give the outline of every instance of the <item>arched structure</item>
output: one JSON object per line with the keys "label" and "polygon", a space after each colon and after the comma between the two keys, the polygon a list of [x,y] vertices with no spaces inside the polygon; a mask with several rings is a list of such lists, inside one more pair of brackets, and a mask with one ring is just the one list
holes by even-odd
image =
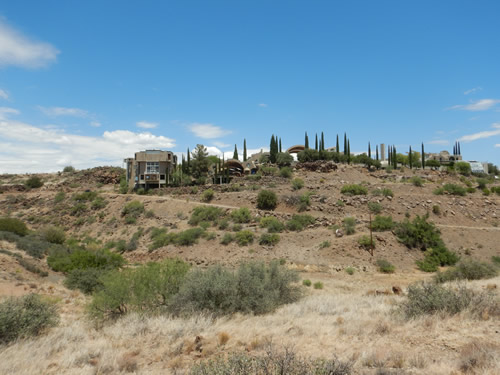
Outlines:
{"label": "arched structure", "polygon": [[287,149],[286,152],[290,154],[294,153],[298,153],[305,150],[305,146],[303,145],[296,145]]}
{"label": "arched structure", "polygon": [[232,175],[243,175],[244,173],[244,169],[245,169],[243,165],[239,160],[233,159],[229,159],[225,162],[225,166],[229,169],[229,173]]}

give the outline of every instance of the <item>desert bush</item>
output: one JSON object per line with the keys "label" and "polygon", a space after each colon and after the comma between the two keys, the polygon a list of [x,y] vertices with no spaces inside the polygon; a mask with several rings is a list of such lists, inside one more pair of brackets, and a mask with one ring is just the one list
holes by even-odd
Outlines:
{"label": "desert bush", "polygon": [[172,243],[175,243],[176,237],[177,236],[173,233],[167,233],[167,229],[165,228],[153,228],[151,232],[151,238],[153,242],[149,245],[149,251],[152,251],[158,249],[158,248],[166,246]]}
{"label": "desert bush", "polygon": [[61,203],[66,198],[66,194],[62,191],[57,193],[56,194],[54,197],[54,203]]}
{"label": "desert bush", "polygon": [[382,210],[383,208],[381,204],[377,202],[368,202],[368,207],[371,212],[375,214],[379,214]]}
{"label": "desert bush", "polygon": [[424,184],[424,180],[419,176],[414,176],[410,178],[410,183],[417,187],[422,187]]}
{"label": "desert bush", "polygon": [[310,199],[311,194],[310,192],[306,192],[299,197],[299,201],[297,209],[300,212],[302,212],[306,210],[310,205],[311,204]]}
{"label": "desert bush", "polygon": [[430,248],[425,252],[425,256],[423,260],[416,261],[417,266],[424,272],[433,272],[437,271],[440,266],[453,265],[457,263],[460,258],[456,253],[450,251],[443,245],[434,248]]}
{"label": "desert bush", "polygon": [[382,259],[378,259],[376,262],[376,264],[378,268],[379,271],[383,273],[394,273],[395,269],[395,267],[393,264],[386,260]]}
{"label": "desert bush", "polygon": [[493,193],[497,193],[495,194],[500,195],[500,186],[494,186],[490,188],[490,191]]}
{"label": "desert bush", "polygon": [[263,374],[276,375],[282,374],[293,375],[349,375],[352,371],[352,362],[342,362],[334,357],[330,360],[319,359],[299,358],[293,350],[286,348],[281,352],[277,352],[269,345],[265,355],[251,355],[247,353],[231,353],[226,356],[221,355],[209,360],[204,360],[193,366],[190,371],[190,375],[207,375],[211,374],[224,375],[259,375]]}
{"label": "desert bush", "polygon": [[57,246],[46,241],[42,238],[37,235],[31,234],[22,237],[14,233],[10,232],[0,231],[0,240],[4,240],[13,243],[15,243],[18,249],[25,251],[29,255],[39,259],[43,258],[50,248]]}
{"label": "desert bush", "polygon": [[301,296],[301,291],[294,283],[299,280],[298,273],[280,265],[276,260],[267,265],[259,262],[242,263],[235,273],[220,266],[212,266],[205,270],[195,270],[188,274],[178,294],[172,301],[172,310],[178,314],[188,314],[200,312],[206,312],[216,315],[224,315],[238,312],[260,314],[271,312],[281,305],[297,301]]}
{"label": "desert bush", "polygon": [[387,188],[383,188],[382,191],[382,195],[385,197],[393,197],[394,195],[391,189]]}
{"label": "desert bush", "polygon": [[276,176],[278,173],[278,169],[274,167],[271,167],[263,166],[259,169],[259,173],[264,176]]}
{"label": "desert bush", "polygon": [[266,190],[262,190],[258,193],[257,200],[257,208],[267,210],[274,210],[276,207],[278,202],[276,194],[272,191]]}
{"label": "desert bush", "polygon": [[476,181],[478,185],[478,189],[485,189],[487,184],[490,182],[488,179],[484,178],[477,178]]}
{"label": "desert bush", "polygon": [[98,197],[98,196],[97,192],[91,191],[87,191],[79,193],[73,195],[72,199],[76,201],[82,202],[83,201],[92,201]]}
{"label": "desert bush", "polygon": [[313,217],[309,215],[293,215],[291,219],[286,223],[286,227],[288,230],[295,231],[302,231],[303,229],[309,225],[313,224],[315,221],[314,217]]}
{"label": "desert bush", "polygon": [[242,225],[237,223],[233,225],[232,230],[234,232],[238,232],[242,230]]}
{"label": "desert bush", "polygon": [[73,251],[63,248],[53,248],[47,259],[47,263],[52,270],[67,273],[75,269],[86,269],[90,268],[107,269],[113,269],[122,267],[125,263],[124,258],[119,254],[103,249],[104,250],[93,251],[82,249],[78,249]]}
{"label": "desert bush", "polygon": [[177,259],[167,259],[159,263],[149,263],[136,268],[109,272],[101,276],[102,287],[94,294],[91,302],[88,307],[88,312],[91,317],[97,320],[103,320],[116,318],[130,311],[146,313],[166,312],[171,299],[179,290],[189,269],[189,265],[181,260]]}
{"label": "desert bush", "polygon": [[190,246],[196,243],[197,243],[198,239],[203,235],[204,231],[202,228],[191,228],[184,231],[176,233],[175,240],[175,244],[182,246]]}
{"label": "desert bush", "polygon": [[280,177],[287,178],[291,178],[292,176],[292,169],[290,167],[286,167],[287,166],[280,168],[280,169],[279,173]]}
{"label": "desert bush", "polygon": [[277,218],[270,216],[269,217],[265,217],[261,218],[260,222],[260,226],[263,228],[267,228],[268,232],[271,233],[279,233],[283,231],[285,227],[283,223],[278,220]]}
{"label": "desert bush", "polygon": [[393,221],[392,216],[385,216],[377,215],[372,222],[372,230],[375,231],[385,231],[392,230],[395,224]]}
{"label": "desert bush", "polygon": [[355,228],[356,226],[356,222],[355,218],[351,217],[347,217],[343,219],[343,227],[346,234],[349,235],[354,234],[356,230]]}
{"label": "desert bush", "polygon": [[93,268],[88,268],[86,269],[74,269],[68,273],[67,277],[64,281],[65,286],[70,289],[78,289],[82,292],[86,294],[91,294],[96,291],[100,289],[103,285],[100,279],[103,274],[108,271],[103,269]]}
{"label": "desert bush", "polygon": [[402,302],[398,310],[406,319],[410,319],[425,315],[441,314],[454,315],[466,310],[476,316],[482,314],[485,310],[492,316],[497,316],[500,312],[498,301],[492,295],[485,292],[476,292],[462,285],[456,286],[444,286],[434,283],[410,284],[406,301]]}
{"label": "desert bush", "polygon": [[91,204],[91,208],[94,210],[98,210],[102,209],[107,206],[107,201],[103,198],[99,196],[93,200]]}
{"label": "desert bush", "polygon": [[249,209],[245,207],[242,207],[238,209],[231,212],[231,219],[236,223],[249,223],[251,220],[251,214]]}
{"label": "desert bush", "polygon": [[471,167],[469,163],[465,162],[456,162],[454,165],[455,170],[462,175],[467,176],[469,176],[471,173]]}
{"label": "desert bush", "polygon": [[7,344],[17,339],[30,337],[39,335],[48,328],[57,325],[59,321],[59,316],[54,305],[42,299],[39,295],[34,294],[30,294],[22,297],[11,297],[0,303],[0,344]]}
{"label": "desert bush", "polygon": [[441,213],[441,209],[439,205],[433,205],[432,210],[433,213],[437,215],[440,215]]}
{"label": "desert bush", "polygon": [[206,206],[199,206],[194,209],[188,222],[190,225],[195,226],[202,222],[211,222],[215,225],[219,219],[224,216],[222,209],[218,207]]}
{"label": "desert bush", "polygon": [[371,249],[372,247],[375,248],[375,243],[373,240],[373,244],[372,246],[372,241],[370,237],[371,236],[364,235],[358,238],[358,244],[364,249]]}
{"label": "desert bush", "polygon": [[303,180],[299,178],[296,178],[292,180],[292,186],[293,190],[299,190],[303,188],[304,186],[304,182]]}
{"label": "desert bush", "polygon": [[204,202],[210,202],[214,197],[214,191],[211,189],[207,189],[202,193],[201,200]]}
{"label": "desert bush", "polygon": [[304,279],[302,283],[302,285],[309,287],[313,284],[312,283],[311,280],[307,279]]}
{"label": "desert bush", "polygon": [[429,215],[427,215],[421,217],[417,215],[412,221],[406,220],[397,224],[396,227],[395,233],[401,243],[410,248],[417,248],[423,250],[439,246],[444,246],[441,238],[439,229],[432,223],[427,221]]}
{"label": "desert bush", "polygon": [[492,263],[496,266],[500,266],[500,256],[492,256],[491,259]]}
{"label": "desert bush", "polygon": [[265,233],[263,234],[262,234],[259,240],[259,244],[262,245],[266,245],[273,246],[277,244],[280,240],[280,236],[276,233]]}
{"label": "desert bush", "polygon": [[276,164],[281,167],[290,166],[293,161],[293,156],[285,152],[281,152],[277,154],[276,160]]}
{"label": "desert bush", "polygon": [[73,173],[75,172],[75,168],[72,166],[65,166],[63,170],[63,173]]}
{"label": "desert bush", "polygon": [[246,246],[252,243],[253,243],[254,237],[254,233],[248,230],[239,230],[235,235],[235,239],[239,246]]}
{"label": "desert bush", "polygon": [[318,281],[319,282],[315,282],[313,285],[313,288],[316,289],[323,289],[324,286],[322,282]]}
{"label": "desert bush", "polygon": [[70,211],[70,215],[75,216],[80,216],[85,212],[87,211],[87,206],[82,202],[78,202],[73,206],[71,207]]}
{"label": "desert bush", "polygon": [[344,270],[350,275],[353,275],[355,273],[355,269],[352,267],[348,267]]}
{"label": "desert bush", "polygon": [[498,271],[494,265],[488,263],[471,260],[465,260],[460,262],[453,267],[443,272],[439,272],[434,276],[434,280],[439,283],[456,280],[475,280],[491,278],[495,277],[498,273]]}
{"label": "desert bush", "polygon": [[144,213],[144,206],[142,202],[138,201],[132,201],[128,203],[127,203],[122,210],[122,217],[123,215],[127,221],[127,219],[131,222],[126,222],[129,223],[133,223],[140,215]]}
{"label": "desert bush", "polygon": [[320,249],[329,248],[331,246],[331,242],[329,241],[322,241],[324,242],[320,243],[319,247]]}
{"label": "desert bush", "polygon": [[24,236],[28,234],[28,229],[25,223],[19,219],[15,218],[3,217],[5,218],[0,218],[0,231],[8,232],[16,234],[20,236]]}
{"label": "desert bush", "polygon": [[44,184],[44,183],[40,177],[36,176],[33,176],[29,178],[24,182],[25,186],[31,189],[39,188],[43,186]]}
{"label": "desert bush", "polygon": [[56,244],[62,244],[65,242],[66,236],[65,232],[60,228],[58,227],[52,226],[48,226],[41,231],[42,236],[45,240],[45,241]]}
{"label": "desert bush", "polygon": [[435,190],[434,191],[433,193],[437,195],[441,195],[445,193],[446,192],[451,195],[465,196],[467,193],[467,189],[461,186],[454,184],[448,184],[450,183],[446,184],[442,187]]}
{"label": "desert bush", "polygon": [[365,186],[357,184],[350,184],[348,185],[344,185],[341,189],[341,193],[347,195],[365,195],[369,192]]}
{"label": "desert bush", "polygon": [[223,237],[222,238],[220,243],[224,245],[228,245],[229,243],[233,242],[235,238],[233,234],[229,233],[225,233]]}

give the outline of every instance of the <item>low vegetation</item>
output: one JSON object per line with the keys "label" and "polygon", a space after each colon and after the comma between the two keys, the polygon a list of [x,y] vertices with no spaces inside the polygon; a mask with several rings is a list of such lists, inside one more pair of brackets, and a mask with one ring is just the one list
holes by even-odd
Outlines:
{"label": "low vegetation", "polygon": [[341,189],[341,193],[345,195],[366,195],[368,194],[368,190],[365,186],[357,184],[347,184],[349,185],[344,185]]}
{"label": "low vegetation", "polygon": [[16,218],[4,217],[6,218],[0,218],[0,231],[8,232],[13,233],[20,236],[24,236],[28,234],[28,229],[25,223],[22,221]]}
{"label": "low vegetation", "polygon": [[295,231],[301,231],[306,227],[312,224],[316,221],[315,220],[312,216],[308,215],[293,215],[291,219],[286,223],[286,227],[288,230]]}
{"label": "low vegetation", "polygon": [[278,201],[276,194],[272,191],[268,190],[262,190],[258,193],[257,200],[257,208],[265,210],[273,210],[276,208]]}
{"label": "low vegetation", "polygon": [[280,233],[284,230],[285,226],[283,223],[276,218],[271,216],[267,217],[265,217],[261,218],[260,223],[260,227],[265,228],[267,228],[269,234],[270,233]]}
{"label": "low vegetation", "polygon": [[395,270],[395,266],[391,263],[388,261],[384,259],[379,259],[376,261],[376,265],[377,265],[379,271],[383,273],[394,273]]}
{"label": "low vegetation", "polygon": [[343,227],[346,235],[351,235],[355,233],[356,229],[356,222],[355,218],[351,217],[347,217],[343,219]]}
{"label": "low vegetation", "polygon": [[199,206],[194,209],[188,222],[190,225],[195,226],[199,225],[202,222],[210,222],[214,225],[216,225],[220,218],[224,216],[222,209],[218,207],[208,206]]}
{"label": "low vegetation", "polygon": [[434,280],[439,283],[456,280],[475,280],[492,278],[498,275],[498,269],[492,264],[471,260],[464,260],[459,262],[456,266],[450,268],[443,272],[439,272],[435,275]]}
{"label": "low vegetation", "polygon": [[461,186],[454,184],[445,184],[444,186],[434,190],[434,194],[439,195],[443,195],[441,194],[447,193],[451,195],[464,196],[467,194],[467,189]]}
{"label": "low vegetation", "polygon": [[392,216],[385,216],[377,215],[372,222],[372,230],[377,232],[384,231],[388,231],[393,229],[395,225],[393,221]]}

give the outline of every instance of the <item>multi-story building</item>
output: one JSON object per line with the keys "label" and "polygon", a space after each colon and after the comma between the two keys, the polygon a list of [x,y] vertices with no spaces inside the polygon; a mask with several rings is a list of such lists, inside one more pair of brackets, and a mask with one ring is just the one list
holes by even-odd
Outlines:
{"label": "multi-story building", "polygon": [[167,185],[171,181],[171,176],[174,171],[177,164],[177,157],[172,151],[150,150],[145,150],[147,151],[136,152],[134,158],[123,159],[126,164],[126,176],[127,182],[130,188],[142,188],[159,187]]}

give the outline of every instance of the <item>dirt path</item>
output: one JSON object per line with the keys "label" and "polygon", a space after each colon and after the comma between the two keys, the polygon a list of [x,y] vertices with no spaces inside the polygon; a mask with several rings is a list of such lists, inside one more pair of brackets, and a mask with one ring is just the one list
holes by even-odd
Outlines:
{"label": "dirt path", "polygon": [[457,229],[464,229],[483,230],[488,230],[499,231],[500,229],[500,227],[480,227],[468,226],[452,225],[440,224],[436,224],[436,226],[444,228]]}

